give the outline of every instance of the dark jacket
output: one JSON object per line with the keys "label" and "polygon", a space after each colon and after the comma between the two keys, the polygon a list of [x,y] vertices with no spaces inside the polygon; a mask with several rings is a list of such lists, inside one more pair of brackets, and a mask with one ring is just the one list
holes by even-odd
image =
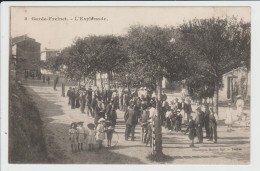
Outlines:
{"label": "dark jacket", "polygon": [[191,104],[187,104],[186,113],[191,114],[192,113],[192,109]]}
{"label": "dark jacket", "polygon": [[131,109],[128,109],[125,115],[126,123],[128,125],[136,125],[138,123],[138,119],[137,114],[135,110],[130,108]]}
{"label": "dark jacket", "polygon": [[201,111],[202,112],[198,112],[200,113],[196,115],[195,120],[196,125],[199,126],[200,124],[200,128],[203,124],[204,122],[203,112]]}
{"label": "dark jacket", "polygon": [[182,106],[182,102],[178,103],[178,109],[186,111],[184,112],[187,113],[187,105],[184,101],[184,106]]}

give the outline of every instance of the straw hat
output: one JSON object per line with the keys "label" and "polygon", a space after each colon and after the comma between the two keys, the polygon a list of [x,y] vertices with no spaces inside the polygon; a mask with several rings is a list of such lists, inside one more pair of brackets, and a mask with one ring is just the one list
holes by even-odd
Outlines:
{"label": "straw hat", "polygon": [[113,130],[115,128],[113,126],[109,126],[108,129],[109,130]]}
{"label": "straw hat", "polygon": [[105,119],[104,118],[100,118],[98,121],[98,123],[103,122],[105,122]]}
{"label": "straw hat", "polygon": [[241,95],[237,95],[236,98],[241,98]]}
{"label": "straw hat", "polygon": [[82,121],[81,121],[76,124],[83,125],[84,122]]}
{"label": "straw hat", "polygon": [[148,122],[151,123],[154,121],[151,119],[149,119]]}
{"label": "straw hat", "polygon": [[197,106],[196,111],[200,111],[201,109],[201,107],[198,107]]}

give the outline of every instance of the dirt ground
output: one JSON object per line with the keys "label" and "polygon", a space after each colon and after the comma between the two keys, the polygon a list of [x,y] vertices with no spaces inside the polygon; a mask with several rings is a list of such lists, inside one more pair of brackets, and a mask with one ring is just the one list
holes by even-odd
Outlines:
{"label": "dirt ground", "polygon": [[81,113],[79,109],[72,110],[68,104],[68,97],[61,97],[61,87],[57,87],[57,91],[54,91],[52,87],[35,80],[24,83],[29,93],[39,109],[43,125],[43,132],[47,147],[48,159],[49,163],[59,163],[63,164],[67,163],[90,164],[227,164],[231,165],[236,164],[250,164],[250,128],[233,128],[233,132],[226,132],[227,127],[224,125],[218,126],[218,143],[216,144],[205,139],[203,144],[196,144],[194,149],[189,147],[190,142],[187,135],[182,132],[175,132],[169,131],[163,128],[163,153],[173,158],[167,162],[155,163],[146,158],[151,152],[151,148],[142,143],[140,139],[140,124],[136,128],[135,141],[125,141],[124,136],[125,126],[123,120],[123,112],[117,110],[118,116],[117,124],[115,130],[118,134],[113,138],[118,138],[118,143],[113,147],[104,147],[103,149],[95,151],[87,151],[86,146],[84,151],[73,153],[71,152],[68,131],[70,124],[75,121],[83,121],[87,123],[93,122],[93,118]]}

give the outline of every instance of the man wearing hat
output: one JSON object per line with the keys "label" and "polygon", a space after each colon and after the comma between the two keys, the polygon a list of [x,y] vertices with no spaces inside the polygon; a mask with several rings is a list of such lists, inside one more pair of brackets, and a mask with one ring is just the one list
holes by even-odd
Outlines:
{"label": "man wearing hat", "polygon": [[203,143],[203,130],[202,132],[203,120],[204,122],[202,112],[200,107],[199,106],[196,110],[196,115],[195,119],[196,127],[196,133],[198,137],[198,143]]}
{"label": "man wearing hat", "polygon": [[91,106],[92,102],[92,91],[91,87],[89,87],[86,93],[86,99],[87,113],[88,115],[94,117],[93,112],[94,112]]}
{"label": "man wearing hat", "polygon": [[71,97],[70,95],[71,99],[71,109],[75,109],[76,95],[75,88],[73,88],[71,92]]}
{"label": "man wearing hat", "polygon": [[131,105],[128,109],[125,114],[126,127],[125,134],[125,140],[128,140],[128,138],[131,132],[131,140],[134,141],[135,127],[137,125],[138,121],[138,117],[136,111],[134,109],[134,104],[131,104]]}
{"label": "man wearing hat", "polygon": [[182,119],[183,118],[181,114],[181,110],[179,109],[177,109],[177,114],[175,124],[175,130],[178,131],[176,132],[181,131]]}
{"label": "man wearing hat", "polygon": [[[186,105],[185,100],[186,99],[182,98],[182,102],[180,104],[179,102],[178,109],[182,110],[181,111],[181,115],[184,117],[182,118],[185,118],[187,111],[187,103]],[[184,122],[184,119],[183,120]]]}
{"label": "man wearing hat", "polygon": [[188,101],[186,110],[187,114],[187,123],[189,123],[190,117],[192,112],[191,101],[189,98],[187,101],[187,103]]}
{"label": "man wearing hat", "polygon": [[218,117],[213,110],[212,106],[210,109],[209,119],[209,123],[210,135],[209,140],[212,141],[213,139],[214,136],[214,143],[217,143],[217,125]]}
{"label": "man wearing hat", "polygon": [[85,112],[84,109],[85,111],[86,97],[86,92],[84,91],[82,91],[80,95],[80,109],[81,113],[85,113]]}
{"label": "man wearing hat", "polygon": [[72,87],[69,87],[69,90],[67,91],[68,101],[68,105],[72,104],[71,103],[71,99]]}

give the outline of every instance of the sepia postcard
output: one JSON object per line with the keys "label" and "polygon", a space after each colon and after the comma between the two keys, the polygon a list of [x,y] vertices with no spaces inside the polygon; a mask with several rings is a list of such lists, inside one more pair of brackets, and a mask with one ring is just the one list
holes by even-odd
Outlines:
{"label": "sepia postcard", "polygon": [[192,165],[251,165],[251,130],[251,30],[252,8],[248,6],[8,6],[9,20],[8,56],[1,56],[8,59],[8,81],[8,114],[6,114],[8,125],[6,136],[8,138],[6,162],[15,166],[21,164],[91,164]]}

